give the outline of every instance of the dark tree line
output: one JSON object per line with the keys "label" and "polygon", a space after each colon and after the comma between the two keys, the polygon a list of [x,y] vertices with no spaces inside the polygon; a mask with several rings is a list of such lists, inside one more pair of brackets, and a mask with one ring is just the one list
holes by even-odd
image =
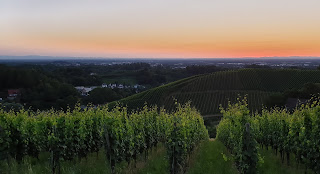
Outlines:
{"label": "dark tree line", "polygon": [[38,109],[42,110],[54,108],[58,109],[62,108],[67,109],[69,105],[72,108],[79,101],[78,93],[72,85],[65,83],[53,78],[46,76],[42,71],[30,69],[25,69],[18,67],[8,67],[1,64],[0,71],[0,90],[2,95],[4,95],[0,97],[6,98],[8,93],[8,89],[19,89],[21,93],[16,100],[21,103],[27,108]]}
{"label": "dark tree line", "polygon": [[30,88],[34,86],[36,84],[40,82],[40,81],[43,77],[40,73],[34,70],[21,69],[19,68],[8,67],[4,65],[0,65],[0,89],[13,88]]}
{"label": "dark tree line", "polygon": [[95,75],[90,75],[91,72],[93,72],[89,69],[80,67],[69,67],[65,68],[60,68],[55,70],[51,73],[49,73],[49,75],[60,80],[61,81],[71,84],[75,86],[90,86],[101,85],[102,83],[102,79]]}
{"label": "dark tree line", "polygon": [[319,96],[320,94],[320,84],[312,83],[307,83],[300,89],[293,89],[285,91],[285,92],[272,95],[268,98],[267,98],[265,102],[267,107],[276,107],[274,106],[280,107],[284,107],[288,98],[306,99],[310,99],[313,96]]}
{"label": "dark tree line", "polygon": [[[178,68],[167,65],[152,66],[147,63],[133,63],[129,64],[95,65],[67,66],[59,66],[50,64],[42,65],[26,65],[12,66],[0,65],[0,98],[6,99],[8,93],[8,89],[20,89],[21,95],[14,101],[28,108],[44,110],[53,108],[58,109],[67,109],[69,105],[72,109],[76,103],[86,104],[90,103],[95,104],[103,104],[123,98],[137,93],[135,89],[117,89],[97,88],[90,92],[88,97],[81,97],[79,93],[73,86],[101,86],[105,79],[111,78],[117,80],[117,78],[131,79],[137,83],[146,87],[146,89],[154,87],[171,82],[194,75],[216,72],[224,69],[212,65],[190,66],[183,68]],[[13,101],[6,100],[8,108],[18,108]],[[123,82],[121,84],[128,84]]]}
{"label": "dark tree line", "polygon": [[186,71],[188,74],[195,75],[202,74],[211,73],[219,71],[225,70],[225,68],[218,67],[214,65],[191,65],[193,66],[188,66],[186,67]]}

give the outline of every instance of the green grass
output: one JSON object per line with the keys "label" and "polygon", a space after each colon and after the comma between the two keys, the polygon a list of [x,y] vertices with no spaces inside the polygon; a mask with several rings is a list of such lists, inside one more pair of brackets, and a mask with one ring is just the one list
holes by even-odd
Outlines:
{"label": "green grass", "polygon": [[[216,174],[222,173],[229,174],[238,173],[234,165],[230,155],[227,150],[225,146],[219,141],[205,141],[199,145],[191,156],[189,160],[189,166],[187,169],[187,174],[205,174],[209,173]],[[164,147],[161,147],[156,150],[152,154],[144,168],[138,171],[138,174],[165,174],[169,172],[168,166],[168,162],[165,151]],[[223,153],[229,158],[226,162],[223,157]]]}
{"label": "green grass", "polygon": [[[189,162],[189,166],[186,173],[189,174],[237,174],[238,172],[234,164],[232,157],[223,144],[219,140],[213,141],[205,141],[199,145],[191,156]],[[163,144],[159,144],[157,148],[149,151],[149,155],[147,160],[144,159],[144,153],[139,157],[136,163],[132,161],[129,165],[125,162],[116,165],[116,172],[120,174],[164,174],[168,173],[168,160],[166,154],[166,150]],[[85,159],[61,162],[61,174],[106,174],[111,173],[108,161],[106,160],[103,150],[98,153],[92,153]],[[280,154],[276,155],[272,150],[260,149],[259,151],[264,162],[259,165],[258,170],[260,174],[305,174],[305,165],[298,165],[295,160],[293,155],[291,155],[290,162],[290,166],[288,166],[286,162],[282,165]],[[40,156],[40,161],[34,158],[26,157],[20,165],[15,161],[11,161],[10,166],[4,161],[0,162],[0,173],[11,174],[34,174],[51,173],[48,153],[42,153]],[[306,174],[312,173],[309,169]]]}
{"label": "green grass", "polygon": [[[194,157],[191,161],[191,163],[187,173],[190,174],[205,174],[209,173],[216,174],[229,174],[238,173],[231,156],[224,145],[220,141],[217,140],[213,141],[207,141],[201,144],[199,148],[196,151]],[[305,174],[305,165],[298,165],[295,160],[293,155],[291,155],[290,162],[290,166],[287,165],[285,160],[285,164],[282,164],[281,157],[280,159],[280,154],[276,155],[272,150],[260,149],[259,152],[264,162],[260,164],[257,171],[261,174]],[[312,173],[309,169],[306,174]],[[225,156],[227,160],[225,160],[223,156]]]}
{"label": "green grass", "polygon": [[[264,162],[259,167],[258,169],[259,173],[264,174],[304,174],[305,172],[305,166],[300,164],[300,165],[297,164],[294,158],[294,155],[291,155],[290,160],[290,164],[288,167],[286,159],[284,163],[283,164],[279,152],[277,155],[270,149],[268,150],[264,149],[260,149],[259,151]],[[309,169],[307,172],[308,173],[312,173]]]}
{"label": "green grass", "polygon": [[168,168],[168,160],[166,154],[166,150],[164,146],[163,145],[159,145],[155,150],[153,150],[144,166],[136,173],[141,174],[163,174],[168,173],[169,169]]}
{"label": "green grass", "polygon": [[[129,164],[125,162],[120,162],[122,163],[116,165],[116,173],[123,174],[160,174],[168,172],[168,162],[166,158],[166,153],[165,148],[161,143],[158,147],[149,152],[149,155],[146,161],[143,154],[140,155],[136,163],[133,161]],[[61,174],[106,174],[111,173],[110,166],[105,156],[103,150],[98,153],[93,153],[88,155],[87,159],[84,158],[80,160],[76,159],[71,161],[67,161],[61,162]],[[9,166],[7,162],[3,161],[0,162],[0,173],[17,174],[21,174],[21,170],[25,174],[36,174],[51,173],[50,162],[50,155],[47,153],[41,153],[39,157],[40,160],[33,158],[29,157],[25,157],[22,163],[18,164],[15,160],[11,160]]]}
{"label": "green grass", "polygon": [[[106,158],[102,150],[101,152],[97,153],[93,153],[88,155],[87,159],[84,158],[80,160],[79,159],[75,159],[71,161],[61,161],[61,174],[77,174],[84,173],[88,174],[103,173],[110,173],[110,166],[107,162]],[[25,171],[22,173],[29,174],[52,173],[50,165],[50,155],[47,153],[40,153],[39,160],[34,158],[29,157],[25,157],[22,162],[23,163],[18,164],[15,160],[11,160],[10,164],[2,162],[2,165],[4,173],[17,174],[21,174],[21,171]],[[122,163],[117,166],[116,171],[122,171],[126,167],[127,163]]]}
{"label": "green grass", "polygon": [[[194,157],[191,161],[190,167],[187,173],[190,174],[229,174],[238,173],[234,165],[233,166],[233,161],[230,157],[230,155],[227,150],[225,146],[219,141],[215,140],[215,141],[204,141],[196,151],[194,155]],[[229,159],[225,160],[224,160],[223,156],[225,156]]]}

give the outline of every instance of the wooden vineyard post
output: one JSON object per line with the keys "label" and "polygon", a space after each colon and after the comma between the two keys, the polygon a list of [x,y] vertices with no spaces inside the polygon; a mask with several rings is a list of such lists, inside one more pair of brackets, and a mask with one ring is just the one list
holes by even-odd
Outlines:
{"label": "wooden vineyard post", "polygon": [[[0,152],[0,156],[1,154],[0,159],[0,160],[4,160],[2,158],[3,156],[5,160],[6,159],[8,163],[8,164],[10,168],[9,159],[7,155],[7,152],[2,152],[4,153]],[[1,126],[0,127],[0,137],[3,133],[4,135],[4,132]],[[2,173],[2,169],[0,167],[0,173]]]}
{"label": "wooden vineyard post", "polygon": [[113,158],[112,160],[111,147],[110,139],[107,127],[108,126],[104,125],[104,136],[105,142],[104,144],[105,148],[105,152],[106,156],[109,161],[111,170],[111,173],[114,174],[115,172],[115,161]]}
{"label": "wooden vineyard post", "polygon": [[245,165],[248,165],[248,168],[244,169],[244,172],[250,174],[256,173],[258,160],[258,154],[256,145],[256,141],[252,135],[250,131],[250,123],[246,123],[245,126],[243,148],[243,152],[242,152],[246,160],[244,162]]}
{"label": "wooden vineyard post", "polygon": [[250,134],[250,124],[248,123],[247,122],[245,126],[246,128],[246,132],[249,136]]}
{"label": "wooden vineyard post", "polygon": [[[175,165],[176,161],[175,157],[176,159],[175,154],[175,144],[172,149],[172,159],[171,170],[171,174],[175,174],[176,172],[175,170],[176,164]],[[176,137],[176,123],[174,123],[173,136],[171,137]]]}
{"label": "wooden vineyard post", "polygon": [[[50,145],[51,157],[50,165],[51,163],[52,174],[55,174],[55,168],[54,157],[53,146],[51,141]],[[55,126],[54,125],[52,130],[53,132],[53,136],[55,133]]]}
{"label": "wooden vineyard post", "polygon": [[[52,174],[58,173],[59,174],[60,174],[60,153],[56,143],[56,141],[54,138],[53,143],[51,141],[51,162]],[[53,135],[56,136],[56,127],[54,124],[53,129]]]}

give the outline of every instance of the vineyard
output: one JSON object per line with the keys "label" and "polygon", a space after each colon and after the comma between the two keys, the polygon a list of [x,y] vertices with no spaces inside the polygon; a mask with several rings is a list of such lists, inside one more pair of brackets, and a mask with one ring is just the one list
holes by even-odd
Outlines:
{"label": "vineyard", "polygon": [[[177,101],[183,103],[191,100],[191,105],[197,108],[202,115],[207,115],[220,113],[219,107],[220,103],[224,108],[228,106],[228,101],[235,102],[239,95],[243,96],[247,95],[249,109],[253,112],[258,111],[262,109],[266,99],[271,95],[290,89],[298,89],[308,82],[316,83],[320,83],[320,71],[312,70],[277,69],[242,69],[238,70],[216,72],[211,74],[195,76],[155,88],[129,97],[118,101],[130,109],[142,108],[145,104],[152,105],[163,106],[170,111],[175,109],[174,103]],[[115,102],[110,105],[115,105]]]}
{"label": "vineyard", "polygon": [[6,168],[1,166],[1,172],[7,173],[10,169],[10,161],[13,159],[20,162],[27,156],[38,158],[43,153],[50,153],[50,170],[44,173],[60,173],[60,162],[72,160],[76,158],[86,158],[90,153],[97,152],[104,148],[105,155],[107,160],[106,164],[110,165],[111,173],[115,173],[115,168],[116,164],[124,161],[128,163],[134,163],[139,155],[143,155],[147,158],[149,151],[160,143],[164,144],[166,148],[169,164],[169,169],[170,173],[183,173],[186,168],[188,157],[195,147],[203,140],[208,139],[208,134],[203,122],[201,115],[187,104],[182,106],[178,105],[176,112],[168,113],[155,107],[149,108],[145,106],[141,111],[137,112],[128,113],[127,109],[122,107],[116,107],[109,112],[107,108],[93,109],[89,109],[82,111],[78,108],[73,111],[63,112],[62,111],[34,112],[22,110],[16,113],[0,111],[0,162],[8,164]]}
{"label": "vineyard", "polygon": [[[203,166],[210,168],[210,173],[214,173],[218,170],[223,172],[240,173],[260,173],[263,163],[273,161],[263,157],[262,152],[266,154],[275,153],[276,157],[280,155],[281,165],[286,166],[294,165],[301,174],[301,169],[306,173],[320,173],[320,103],[318,99],[312,99],[310,104],[303,105],[295,110],[275,109],[268,110],[263,108],[264,100],[272,94],[280,92],[286,89],[302,87],[307,82],[320,82],[320,71],[243,69],[243,70],[218,72],[211,74],[191,77],[137,94],[120,101],[120,103],[129,107],[120,106],[114,103],[98,108],[87,107],[84,111],[78,107],[71,111],[37,111],[23,110],[6,112],[0,109],[0,173],[10,173],[11,169],[24,163],[26,159],[32,158],[32,163],[41,163],[40,159],[46,160],[49,165],[39,173],[77,173],[75,172],[65,172],[62,167],[67,162],[72,166],[78,160],[86,160],[97,154],[96,161],[100,153],[105,157],[99,159],[101,165],[108,165],[108,173],[120,173],[116,167],[123,163],[137,165],[142,157],[146,162],[151,153],[162,147],[165,154],[162,162],[166,163],[162,168],[169,173],[207,173]],[[193,155],[198,153],[200,145],[200,154],[207,157],[197,157],[202,163],[190,170],[189,164],[195,163]],[[218,115],[212,123],[213,127],[206,127],[204,119],[210,118],[217,113],[222,113],[223,117]],[[208,142],[208,129],[211,134],[217,132],[217,140]],[[240,100],[241,96],[246,96],[245,100]],[[177,103],[188,103],[183,106]],[[162,106],[160,110],[156,105]],[[212,154],[207,153],[208,148]],[[287,171],[297,170],[291,168]],[[219,169],[220,165],[225,167]],[[212,167],[213,162],[216,166]]]}
{"label": "vineyard", "polygon": [[[246,100],[237,99],[237,102],[233,104],[229,103],[227,108],[221,110],[223,116],[217,128],[217,140],[208,142],[208,131],[204,125],[204,121],[199,112],[188,103],[184,105],[176,104],[177,108],[171,113],[156,107],[144,107],[140,111],[129,112],[126,108],[117,106],[111,110],[106,107],[96,109],[90,108],[83,110],[77,109],[65,112],[52,110],[35,112],[24,110],[17,112],[8,112],[0,111],[0,173],[10,173],[11,169],[18,170],[16,166],[26,163],[25,159],[32,157],[32,161],[26,161],[35,164],[46,160],[49,165],[37,173],[84,173],[61,169],[62,165],[74,166],[76,161],[87,161],[87,158],[109,167],[100,170],[96,173],[123,173],[116,168],[121,164],[125,163],[134,167],[142,157],[147,162],[152,153],[162,148],[164,149],[164,154],[153,158],[159,159],[162,163],[153,163],[156,167],[145,172],[146,174],[159,169],[163,173],[254,173],[265,173],[269,167],[263,167],[264,163],[272,163],[272,159],[265,156],[280,156],[281,166],[274,170],[278,173],[282,172],[278,169],[284,166],[290,166],[286,173],[319,173],[320,147],[320,101],[316,100],[310,104],[304,105],[292,112],[278,109],[268,110],[263,109],[261,113],[251,113]],[[103,158],[97,158],[102,151]],[[44,154],[49,155],[43,159]],[[93,170],[88,168],[87,172]],[[30,163],[28,168],[32,168]]]}
{"label": "vineyard", "polygon": [[271,148],[276,154],[280,154],[283,165],[285,162],[290,166],[290,157],[295,159],[297,162],[297,168],[303,166],[305,171],[311,170],[315,173],[320,173],[320,167],[320,103],[317,101],[300,107],[292,113],[290,113],[286,110],[275,109],[270,111],[265,109],[261,114],[250,114],[246,100],[244,100],[232,105],[230,104],[226,110],[222,110],[223,118],[217,128],[217,139],[224,143],[234,157],[236,165],[240,173],[257,173],[259,163],[263,163],[263,160],[258,152],[259,148],[264,149]]}
{"label": "vineyard", "polygon": [[247,96],[248,100],[248,103],[251,103],[250,108],[252,110],[261,110],[263,106],[264,101],[270,94],[270,92],[258,91],[252,91],[222,90],[218,91],[204,92],[194,92],[173,94],[172,98],[166,98],[164,106],[170,110],[174,110],[174,100],[176,100],[180,103],[185,103],[189,101],[192,101],[193,106],[200,110],[202,115],[208,115],[212,113],[220,113],[220,105],[227,106],[228,102],[232,102],[232,103],[236,102],[239,96]]}

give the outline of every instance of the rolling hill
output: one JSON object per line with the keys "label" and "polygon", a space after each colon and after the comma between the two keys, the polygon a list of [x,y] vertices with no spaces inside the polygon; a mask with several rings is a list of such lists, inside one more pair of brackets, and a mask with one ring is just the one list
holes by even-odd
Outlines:
{"label": "rolling hill", "polygon": [[[249,107],[253,112],[262,108],[265,100],[269,96],[276,93],[282,92],[289,89],[298,89],[308,82],[319,83],[320,81],[320,71],[316,70],[279,69],[241,69],[239,70],[223,71],[210,74],[200,75],[191,77],[160,86],[132,96],[123,99],[118,102],[124,105],[127,105],[129,109],[143,108],[144,104],[162,106],[169,110],[173,110],[175,107],[175,101],[182,103],[191,101],[192,106],[194,106],[200,111],[202,115],[210,115],[220,113],[219,105],[226,107],[229,101],[232,102],[236,101],[239,96],[247,96]],[[115,104],[115,102],[110,104],[111,106]]]}

